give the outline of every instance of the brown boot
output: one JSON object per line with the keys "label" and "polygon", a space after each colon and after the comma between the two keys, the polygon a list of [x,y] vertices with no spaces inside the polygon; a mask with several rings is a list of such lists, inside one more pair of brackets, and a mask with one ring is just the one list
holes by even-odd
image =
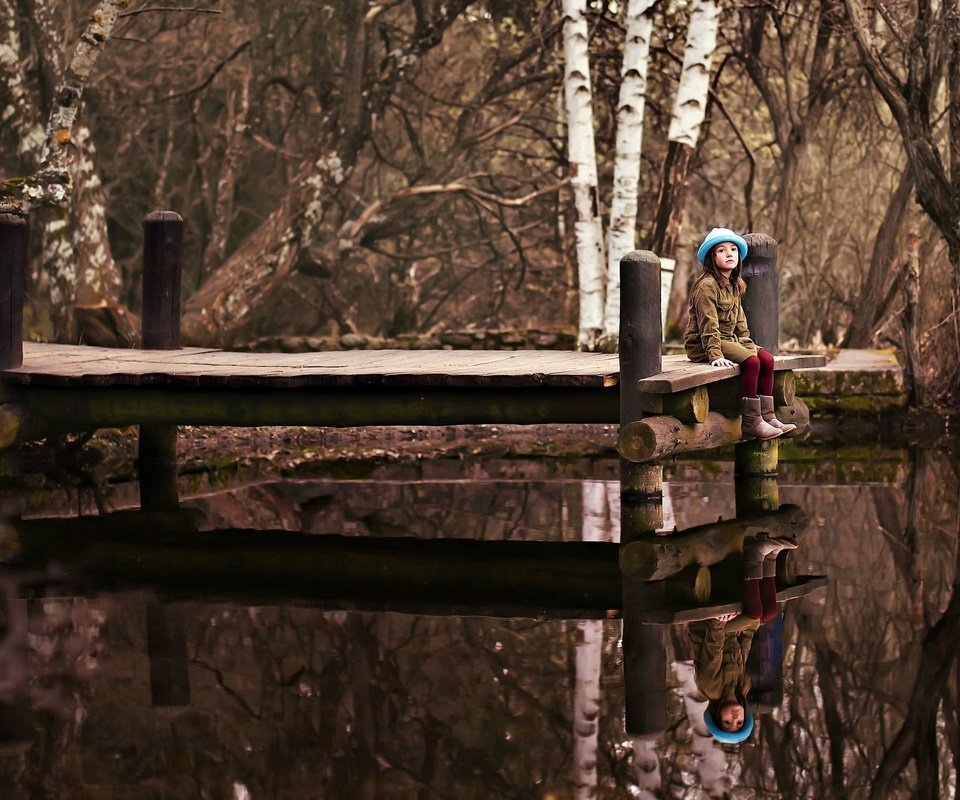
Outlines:
{"label": "brown boot", "polygon": [[743,397],[742,402],[742,439],[755,439],[766,440],[781,436],[781,430],[765,422],[761,414],[760,397]]}
{"label": "brown boot", "polygon": [[746,580],[756,579],[775,576],[777,556],[782,550],[797,550],[798,544],[794,539],[787,537],[771,537],[766,533],[762,533],[754,537],[746,537],[743,542],[744,564],[744,574]]}
{"label": "brown boot", "polygon": [[774,397],[767,395],[760,395],[761,414],[764,421],[775,428],[779,428],[784,435],[788,434],[797,429],[797,426],[791,423],[784,423],[777,419],[774,406]]}

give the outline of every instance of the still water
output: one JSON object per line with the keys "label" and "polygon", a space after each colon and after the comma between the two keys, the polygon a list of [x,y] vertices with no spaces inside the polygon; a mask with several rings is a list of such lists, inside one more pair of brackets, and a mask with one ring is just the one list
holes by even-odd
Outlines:
{"label": "still water", "polygon": [[[958,721],[958,442],[937,441],[785,447],[778,480],[779,502],[802,508],[808,519],[791,562],[796,573],[828,576],[827,588],[790,602],[757,635],[774,639],[775,688],[753,703],[756,727],[745,744],[721,745],[706,734],[685,625],[666,626],[665,726],[657,736],[632,736],[626,722],[627,697],[615,549],[622,533],[617,461],[607,456],[554,459],[441,459],[337,469],[264,469],[226,479],[201,473],[179,480],[181,506],[201,532],[236,529],[236,541],[195,562],[184,555],[171,516],[137,516],[137,482],[46,467],[46,478],[25,474],[4,500],[25,522],[8,524],[4,534],[3,617],[0,665],[0,798],[345,798],[954,797],[960,745]],[[685,529],[736,517],[732,460],[684,460],[665,465],[664,529]],[[314,569],[326,556],[282,544],[292,532],[343,535],[364,541],[459,539],[515,543],[515,551],[423,550],[424,568],[404,584],[396,545],[382,552],[337,551],[339,574]],[[578,571],[542,545],[594,541],[599,572]],[[278,542],[277,550],[244,550],[249,536]],[[143,549],[139,533],[170,543],[166,551]]]}

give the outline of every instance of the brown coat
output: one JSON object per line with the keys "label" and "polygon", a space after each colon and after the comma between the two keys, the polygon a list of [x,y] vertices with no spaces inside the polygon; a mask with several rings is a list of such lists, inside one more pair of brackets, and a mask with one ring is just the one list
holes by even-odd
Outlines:
{"label": "brown coat", "polygon": [[761,622],[742,615],[726,623],[713,619],[690,623],[688,631],[693,648],[696,683],[703,695],[710,701],[724,701],[736,699],[737,692],[744,696],[748,688],[745,670],[754,635]]}
{"label": "brown coat", "polygon": [[700,279],[691,292],[689,303],[689,316],[684,338],[685,349],[690,360],[698,362],[711,362],[723,356],[740,364],[749,357],[757,354],[759,347],[752,341],[740,300],[729,280],[725,279],[718,280],[707,273]]}

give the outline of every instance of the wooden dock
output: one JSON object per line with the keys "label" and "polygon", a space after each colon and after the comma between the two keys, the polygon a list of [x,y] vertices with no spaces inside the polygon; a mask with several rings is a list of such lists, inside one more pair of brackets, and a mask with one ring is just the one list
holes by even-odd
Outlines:
{"label": "wooden dock", "polygon": [[[174,212],[153,212],[144,221],[142,350],[22,342],[23,277],[27,269],[26,222],[8,215],[0,218],[0,321],[0,448],[62,432],[131,425],[310,426],[338,427],[396,425],[621,423],[620,455],[639,465],[679,452],[713,448],[742,442],[739,367],[720,368],[690,362],[683,356],[662,357],[659,257],[648,251],[634,251],[621,258],[622,305],[618,355],[559,351],[358,351],[293,354],[238,353],[209,348],[181,348],[180,309],[183,220]],[[774,241],[752,233],[750,279],[758,306],[747,310],[761,345],[776,353],[778,324]],[[810,418],[803,403],[795,398],[793,369],[824,365],[818,356],[779,356],[773,394],[780,416],[802,430]],[[628,480],[630,492],[659,494],[656,482],[638,475]],[[763,445],[770,457],[761,472],[771,470],[775,460],[771,446]]]}
{"label": "wooden dock", "polygon": [[[619,385],[619,362],[616,354],[557,351],[424,351],[392,350],[323,352],[300,354],[234,352],[215,349],[141,350],[23,342],[23,365],[2,371],[2,382],[8,385],[65,387],[150,386],[177,388],[262,389],[357,388],[520,388],[553,387],[610,389]],[[739,367],[717,367],[691,362],[683,355],[663,356],[661,373],[639,381],[638,390],[650,393],[672,393],[738,376]],[[775,357],[777,371],[825,365],[821,356],[788,355]]]}
{"label": "wooden dock", "polygon": [[[616,354],[548,351],[355,351],[300,354],[266,354],[198,348],[163,350],[133,350],[23,342],[23,365],[0,371],[0,433],[0,447],[53,432],[146,423],[238,426],[291,425],[342,427],[372,425],[615,423],[621,419],[619,363]],[[711,385],[713,391],[729,385],[736,396],[739,368],[719,368],[692,363],[683,356],[664,356],[661,373],[646,380],[651,395],[685,390],[690,384]],[[784,370],[823,363],[817,356],[778,356],[777,369]]]}

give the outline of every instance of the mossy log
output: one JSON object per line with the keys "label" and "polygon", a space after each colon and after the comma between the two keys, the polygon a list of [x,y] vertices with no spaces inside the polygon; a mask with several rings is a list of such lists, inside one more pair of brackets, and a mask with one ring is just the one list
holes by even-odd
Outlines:
{"label": "mossy log", "polygon": [[[674,417],[662,416],[649,417],[621,426],[618,442],[618,449],[621,456],[629,461],[641,463],[680,453],[712,449],[742,442],[740,417],[729,417],[711,410],[705,423],[686,425]],[[809,425],[809,417],[801,399],[795,398],[789,414],[785,414],[781,419],[792,421],[806,417],[806,423],[796,431],[793,435],[801,434]]]}
{"label": "mossy log", "polygon": [[120,514],[67,519],[43,519],[9,522],[0,527],[0,552],[6,553],[10,570],[21,568],[34,579],[52,563],[58,563],[57,581],[67,580],[72,592],[147,589],[162,597],[189,600],[225,599],[246,604],[300,603],[326,608],[413,611],[435,614],[464,613],[535,617],[541,615],[576,618],[619,617],[622,598],[617,543],[600,542],[520,542],[440,539],[422,540],[409,537],[375,538],[249,530],[193,531],[190,516],[157,512],[125,512]]}
{"label": "mossy log", "polygon": [[678,453],[716,448],[737,442],[741,439],[740,418],[730,419],[716,412],[710,412],[706,422],[688,426],[673,417],[665,416],[649,417],[629,423],[621,427],[618,440],[618,451],[623,458],[635,462],[647,462]]}
{"label": "mossy log", "polygon": [[0,399],[12,405],[3,406],[6,422],[0,421],[0,448],[59,433],[142,424],[216,425],[249,427],[274,425],[345,427],[379,425],[398,425],[614,423],[619,420],[618,392],[612,389],[560,387],[462,390],[451,388],[357,390],[330,388],[291,390],[182,390],[153,387],[57,388],[33,385],[25,387],[5,386],[0,389]]}
{"label": "mossy log", "polygon": [[24,429],[25,415],[22,409],[12,404],[1,404],[0,409],[0,450],[6,450],[14,446],[17,442],[22,440],[21,435]]}
{"label": "mossy log", "polygon": [[674,417],[687,424],[702,423],[706,421],[710,408],[710,397],[706,385],[693,388],[670,394],[644,394],[641,401],[643,410],[650,414],[660,414]]}
{"label": "mossy log", "polygon": [[620,547],[620,566],[623,573],[633,578],[646,581],[662,580],[679,573],[692,564],[707,566],[720,563],[730,555],[742,551],[744,537],[766,531],[775,536],[795,536],[806,528],[810,519],[803,510],[793,505],[785,505],[776,511],[737,519],[699,526],[668,536],[637,539]]}

